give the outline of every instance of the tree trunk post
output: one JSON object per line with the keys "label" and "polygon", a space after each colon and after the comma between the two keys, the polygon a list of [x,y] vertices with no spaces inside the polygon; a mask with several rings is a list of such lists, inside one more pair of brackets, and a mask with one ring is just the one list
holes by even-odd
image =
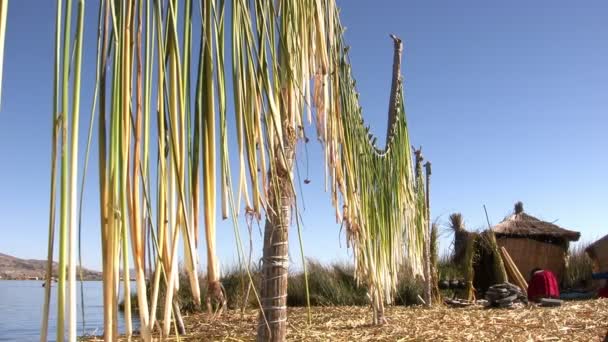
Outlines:
{"label": "tree trunk post", "polygon": [[[294,198],[292,187],[291,175],[295,153],[296,137],[295,129],[288,123],[283,122],[284,139],[283,152],[279,150],[275,152],[276,157],[269,169],[269,178],[275,180],[270,182],[268,199],[269,207],[266,213],[267,217],[264,232],[262,267],[261,294],[262,311],[260,313],[258,321],[257,341],[285,341],[287,329],[287,312],[286,308],[287,298],[288,270],[288,233],[290,225],[291,211]],[[284,155],[284,164],[281,160]]]}
{"label": "tree trunk post", "polygon": [[[397,119],[397,113],[398,113],[396,104],[397,100],[397,90],[401,80],[400,73],[401,62],[403,47],[402,40],[392,34],[389,36],[393,39],[394,45],[393,62],[392,71],[391,90],[389,96],[388,117],[385,150],[388,150],[390,142],[392,138],[393,127]],[[377,288],[373,287],[369,289],[368,294],[373,311],[373,324],[380,325],[387,323],[384,312],[384,296]]]}
{"label": "tree trunk post", "polygon": [[394,42],[393,69],[392,73],[391,90],[389,97],[388,120],[387,124],[386,143],[385,148],[387,148],[392,134],[392,129],[396,121],[397,107],[396,109],[397,93],[397,89],[401,78],[400,75],[400,70],[403,47],[402,40],[395,36],[391,34],[390,36]]}

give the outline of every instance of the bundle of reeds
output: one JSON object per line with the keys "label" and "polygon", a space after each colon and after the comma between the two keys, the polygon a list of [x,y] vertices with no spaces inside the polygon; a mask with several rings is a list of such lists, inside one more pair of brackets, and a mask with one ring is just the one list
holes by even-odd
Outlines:
{"label": "bundle of reeds", "polygon": [[470,239],[469,232],[466,230],[464,221],[462,215],[459,213],[452,213],[449,218],[449,225],[450,229],[454,232],[454,245],[453,256],[452,258],[454,262],[459,263],[462,261],[466,252],[466,247],[468,239]]}
{"label": "bundle of reeds", "polygon": [[[57,26],[55,40],[55,59],[53,105],[53,129],[51,177],[51,193],[49,223],[49,259],[47,263],[46,292],[43,313],[44,317],[40,340],[46,340],[47,336],[50,288],[53,247],[53,239],[55,234],[57,163],[57,147],[59,147],[61,157],[59,165],[60,176],[59,241],[59,263],[57,293],[57,341],[63,341],[65,337],[65,329],[68,328],[69,341],[76,340],[76,298],[77,208],[77,176],[80,98],[80,88],[82,57],[84,10],[84,1],[78,2],[76,33],[72,47],[71,28],[73,12],[72,0],[67,0],[65,9],[58,0],[57,11]],[[74,57],[73,64],[69,63],[72,50],[74,48]],[[68,325],[65,317],[67,303]],[[70,83],[70,71],[74,73]],[[62,38],[62,23],[64,26]]]}
{"label": "bundle of reeds", "polygon": [[431,275],[432,293],[433,303],[441,303],[441,294],[439,290],[439,253],[438,255],[439,247],[439,243],[438,239],[439,229],[437,224],[433,222],[432,226],[430,240],[430,257]]}
{"label": "bundle of reeds", "polygon": [[[135,269],[141,338],[149,340],[158,315],[160,286],[165,289],[162,334],[168,336],[177,314],[174,296],[179,287],[177,260],[181,250],[196,306],[201,302],[197,273],[200,205],[203,209],[207,256],[208,308],[215,301],[222,307],[225,297],[220,285],[216,241],[216,207],[221,207],[222,218],[233,217],[239,257],[243,261],[238,225],[239,213],[260,219],[262,212],[266,217],[261,287],[262,293],[259,336],[281,339],[285,331],[288,252],[287,243],[292,208],[297,208],[292,171],[298,139],[305,139],[303,126],[315,113],[318,138],[323,143],[326,180],[338,220],[346,225],[349,244],[354,247],[356,278],[367,285],[374,307],[376,322],[383,322],[383,304],[390,301],[396,289],[398,269],[405,264],[415,274],[422,274],[424,237],[428,228],[424,194],[414,178],[400,69],[402,42],[394,36],[393,76],[389,104],[387,145],[378,149],[363,120],[339,14],[334,0],[263,1],[232,0],[231,41],[235,135],[229,136],[226,104],[228,91],[225,80],[224,49],[225,43],[225,0],[206,0],[196,12],[192,0],[99,0],[98,8],[95,92],[88,135],[82,184],[93,134],[98,144],[99,190],[104,299],[104,333],[107,341],[117,338],[117,302],[122,268],[122,292],[130,299],[129,268]],[[63,341],[63,326],[69,327],[69,339],[75,338],[75,296],[76,234],[80,80],[85,0],[79,0],[77,14],[73,14],[72,0],[57,1],[51,192],[49,224],[49,260],[53,254],[55,202],[59,201],[59,235],[58,340]],[[229,150],[229,143],[236,142],[239,168],[237,196],[233,195]],[[145,281],[146,264],[155,271],[149,299]],[[130,305],[126,303],[126,335],[132,333]],[[64,318],[66,283],[69,287],[67,304],[70,321],[67,325]],[[60,194],[56,194],[56,172],[60,172]],[[191,42],[196,35],[200,37],[198,52]],[[4,19],[0,12],[0,44]],[[42,334],[46,339],[46,309]],[[75,31],[70,27],[74,16],[77,22]],[[62,159],[57,169],[57,147]],[[215,194],[219,183],[221,196]]]}

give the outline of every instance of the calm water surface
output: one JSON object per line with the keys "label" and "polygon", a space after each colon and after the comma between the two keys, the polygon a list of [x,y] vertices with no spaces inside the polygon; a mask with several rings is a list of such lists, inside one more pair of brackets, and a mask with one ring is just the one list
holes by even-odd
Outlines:
{"label": "calm water surface", "polygon": [[[44,295],[43,281],[20,281],[0,280],[0,341],[39,341]],[[83,285],[84,303],[84,332],[82,318],[82,308],[80,302],[80,284],[78,284],[78,325],[77,329],[78,335],[90,334],[101,335],[103,331],[103,294],[101,281],[84,281]],[[48,337],[51,342],[56,338],[56,319],[57,315],[56,298],[56,282],[52,287],[52,293],[50,310],[49,331]],[[119,328],[122,333],[124,327],[123,316],[119,315]],[[134,316],[133,328],[138,326]]]}

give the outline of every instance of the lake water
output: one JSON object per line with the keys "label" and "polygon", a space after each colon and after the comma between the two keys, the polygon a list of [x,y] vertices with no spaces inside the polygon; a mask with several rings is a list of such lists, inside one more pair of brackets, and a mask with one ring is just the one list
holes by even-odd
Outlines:
{"label": "lake water", "polygon": [[[24,281],[0,280],[0,341],[39,341],[44,295],[43,281]],[[80,282],[77,295],[78,305],[78,324],[77,331],[78,335],[90,334],[99,335],[103,334],[103,294],[101,281],[84,281],[83,285],[84,303],[84,332],[82,325],[82,308],[80,302]],[[56,336],[56,319],[57,315],[56,300],[56,282],[52,287],[48,338],[52,342]],[[119,313],[119,330],[124,332],[124,317]],[[133,327],[137,327],[138,323],[134,317]]]}

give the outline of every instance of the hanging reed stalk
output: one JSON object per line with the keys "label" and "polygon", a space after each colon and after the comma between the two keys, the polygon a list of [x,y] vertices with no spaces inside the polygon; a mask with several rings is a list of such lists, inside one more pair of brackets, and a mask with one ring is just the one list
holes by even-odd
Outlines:
{"label": "hanging reed stalk", "polygon": [[107,73],[109,61],[108,60],[108,50],[113,38],[109,32],[110,22],[110,1],[101,0],[100,8],[98,9],[103,13],[99,16],[103,23],[103,29],[97,33],[102,36],[102,50],[97,54],[101,56],[100,80],[99,95],[100,99],[99,106],[98,145],[98,153],[100,212],[102,255],[103,306],[104,308],[104,340],[110,340],[115,337],[114,314],[115,289],[113,273],[114,255],[112,247],[114,236],[111,225],[113,214],[109,200],[108,192],[110,187],[107,166],[108,159],[106,146],[107,142],[106,111],[107,99],[106,95],[107,91],[108,77]]}
{"label": "hanging reed stalk", "polygon": [[205,203],[204,213],[207,248],[207,270],[208,288],[207,307],[211,313],[211,300],[215,300],[220,304],[224,302],[223,295],[219,281],[219,263],[216,253],[216,189],[216,123],[213,82],[213,30],[212,11],[215,1],[205,1],[203,5],[203,31],[204,35],[201,54],[202,78],[200,91],[202,91],[201,121],[202,127],[203,163],[203,188]]}
{"label": "hanging reed stalk", "polygon": [[[71,144],[70,157],[70,193],[69,204],[70,208],[69,235],[70,254],[69,267],[69,321],[69,341],[76,341],[77,316],[76,305],[77,305],[76,292],[76,269],[78,248],[77,237],[78,230],[77,205],[78,153],[80,98],[82,60],[82,51],[84,27],[84,11],[85,5],[84,0],[78,1],[74,67],[72,91],[72,104],[71,113],[72,117],[71,124],[71,135],[70,140]],[[71,15],[70,8],[68,4],[68,15]],[[69,26],[66,24],[66,33]]]}
{"label": "hanging reed stalk", "polygon": [[45,297],[43,307],[42,328],[41,326],[40,342],[47,342],[50,298],[51,290],[53,256],[55,233],[56,207],[57,154],[58,142],[61,124],[61,115],[59,111],[60,105],[60,68],[61,24],[61,18],[62,8],[61,1],[57,1],[56,12],[55,43],[54,68],[53,94],[51,122],[52,126],[51,163],[51,169],[49,209],[48,246],[45,280]]}
{"label": "hanging reed stalk", "polygon": [[64,16],[63,21],[65,24],[62,46],[62,59],[61,96],[60,108],[61,118],[61,142],[60,147],[61,153],[60,198],[60,214],[59,237],[59,264],[58,277],[59,275],[57,290],[58,295],[57,304],[57,341],[60,342],[64,341],[65,327],[65,298],[68,260],[69,256],[69,196],[69,171],[68,130],[68,124],[69,124],[67,111],[69,98],[69,54],[70,50],[69,45],[71,22],[71,1],[67,0],[66,4],[66,8],[63,12]]}
{"label": "hanging reed stalk", "polygon": [[8,6],[9,0],[0,0],[0,103],[1,105],[2,93],[2,87],[3,71],[4,51],[6,31],[7,16],[8,10]]}
{"label": "hanging reed stalk", "polygon": [[[60,0],[57,4],[56,42],[53,112],[53,142],[51,168],[51,189],[49,227],[49,251],[47,266],[45,302],[43,312],[41,338],[46,340],[48,332],[48,308],[51,284],[53,247],[54,243],[56,149],[58,136],[61,136],[60,152],[61,156],[60,169],[60,211],[59,234],[59,261],[57,297],[57,341],[64,341],[66,325],[65,319],[66,307],[66,286],[68,291],[67,306],[68,320],[67,324],[68,334],[68,339],[72,341],[76,340],[76,285],[77,225],[77,179],[80,95],[80,87],[82,56],[84,9],[84,0],[78,2],[74,57],[74,65],[70,66],[71,37],[72,1],[68,0],[64,6]],[[65,29],[61,40],[61,24],[65,22]],[[70,74],[73,70],[73,83],[70,87]]]}
{"label": "hanging reed stalk", "polygon": [[[260,339],[269,338],[280,340],[284,335],[285,319],[281,279],[286,270],[285,261],[289,212],[293,201],[293,181],[291,175],[291,140],[304,136],[297,130],[312,107],[316,115],[317,133],[324,146],[326,166],[326,183],[336,210],[336,217],[346,224],[349,243],[355,247],[356,272],[359,279],[368,285],[375,310],[375,322],[381,322],[384,301],[389,302],[395,289],[397,268],[403,263],[408,263],[417,275],[422,271],[422,253],[426,228],[424,192],[416,192],[410,150],[393,146],[409,146],[399,68],[401,47],[396,39],[393,85],[389,107],[389,125],[386,148],[380,150],[364,125],[342,35],[342,31],[334,1],[310,0],[303,1],[271,3],[262,1],[234,1],[232,14],[233,30],[232,42],[234,95],[241,176],[245,167],[242,160],[247,159],[250,176],[248,183],[239,175],[239,198],[252,196],[252,212],[259,212],[259,205],[263,204],[267,217],[265,232],[265,244],[263,260],[262,301],[265,314],[260,316],[258,335]],[[258,175],[265,159],[271,161],[267,177],[260,182]],[[305,101],[311,77],[313,82],[310,101]],[[265,315],[269,322],[261,321]]]}
{"label": "hanging reed stalk", "polygon": [[167,64],[164,88],[167,87],[167,113],[164,119],[168,123],[165,138],[168,143],[168,182],[167,186],[168,222],[165,238],[166,248],[165,246],[167,264],[165,269],[168,274],[168,282],[165,295],[163,329],[163,335],[168,336],[171,325],[172,302],[178,286],[177,253],[179,234],[179,228],[181,211],[178,207],[177,193],[180,191],[181,185],[178,179],[180,162],[179,127],[178,116],[180,115],[179,110],[177,87],[178,82],[177,78],[179,73],[177,66],[178,61],[177,50],[177,43],[171,33],[175,26],[175,17],[173,13],[176,1],[169,0],[167,11],[167,21],[166,42],[167,46],[166,55],[162,58]]}
{"label": "hanging reed stalk", "polygon": [[[136,115],[134,131],[134,143],[133,152],[130,159],[130,163],[132,166],[132,172],[131,177],[127,179],[127,184],[131,183],[130,202],[130,221],[133,256],[136,276],[137,290],[137,297],[139,312],[142,337],[146,340],[150,340],[148,302],[146,290],[145,267],[145,224],[141,208],[140,189],[140,173],[145,174],[141,169],[142,162],[141,153],[142,125],[144,120],[142,90],[142,27],[144,13],[143,12],[143,1],[139,0],[137,8],[136,55],[137,66],[136,71]],[[144,145],[145,151],[148,145]]]}
{"label": "hanging reed stalk", "polygon": [[[191,148],[191,133],[192,129],[191,124],[191,99],[190,94],[191,84],[190,80],[192,47],[192,0],[187,0],[185,4],[185,11],[183,35],[183,42],[182,79],[181,92],[183,107],[182,114],[183,144],[188,150],[184,152],[187,157],[187,172],[182,175],[185,188],[187,186],[188,174],[191,180],[194,176],[198,181],[198,172],[195,173],[192,166],[194,157]],[[189,205],[187,214],[190,221],[190,225],[183,224],[184,245],[186,269],[190,280],[190,285],[195,303],[199,305],[201,301],[199,281],[198,278],[198,256],[196,252],[198,249],[198,239],[192,222],[195,216],[194,203],[191,190],[186,192],[191,195],[188,201]]]}

